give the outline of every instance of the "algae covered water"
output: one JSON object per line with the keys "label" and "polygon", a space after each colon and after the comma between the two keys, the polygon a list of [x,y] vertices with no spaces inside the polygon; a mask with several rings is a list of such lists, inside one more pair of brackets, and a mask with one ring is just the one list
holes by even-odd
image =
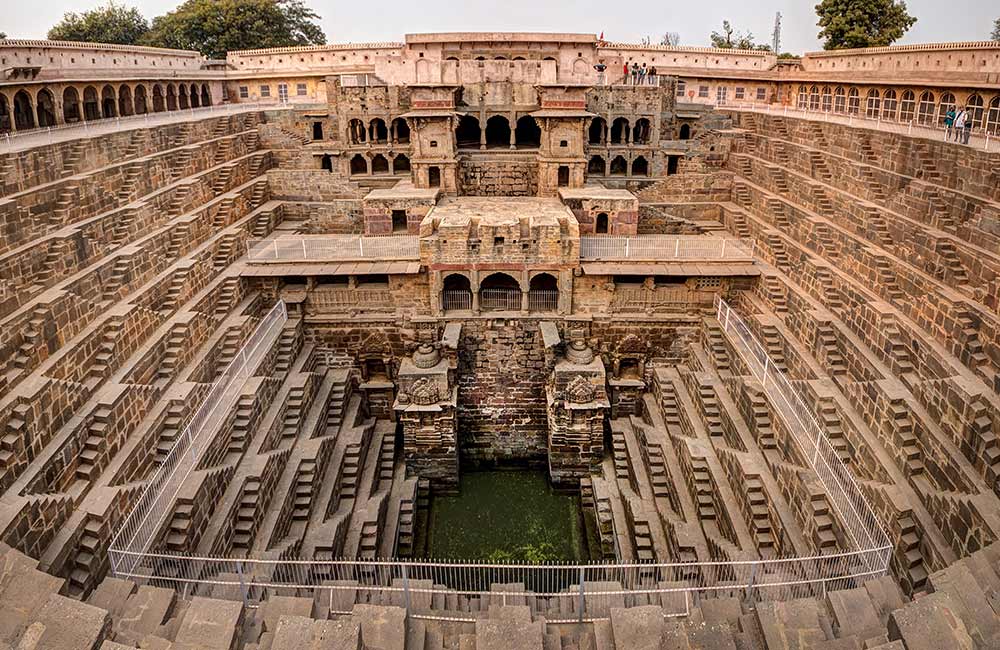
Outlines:
{"label": "algae covered water", "polygon": [[579,495],[555,492],[549,484],[544,471],[483,471],[463,473],[460,480],[460,493],[456,495],[435,495],[431,500],[426,554],[431,558],[474,560],[490,562],[519,562],[580,561],[588,557],[581,518]]}

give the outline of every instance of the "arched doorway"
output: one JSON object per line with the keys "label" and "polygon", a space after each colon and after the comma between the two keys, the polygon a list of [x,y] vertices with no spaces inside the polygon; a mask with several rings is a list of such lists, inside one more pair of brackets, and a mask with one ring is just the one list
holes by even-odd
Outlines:
{"label": "arched doorway", "polygon": [[173,84],[168,84],[166,91],[166,106],[168,111],[172,111],[177,110],[178,106],[178,101],[175,88]]}
{"label": "arched doorway", "polygon": [[14,124],[17,130],[24,130],[34,128],[36,124],[34,112],[30,97],[25,90],[20,90],[15,95],[13,101]]}
{"label": "arched doorway", "polygon": [[202,84],[201,91],[201,106],[212,106],[211,94],[207,84]]}
{"label": "arched doorway", "polygon": [[375,144],[384,144],[388,142],[388,130],[385,122],[380,118],[374,118],[370,123],[370,141]]}
{"label": "arched doorway", "polygon": [[557,170],[557,187],[568,187],[570,180],[570,171],[569,167],[564,165],[560,165]]}
{"label": "arched doorway", "polygon": [[511,276],[505,273],[495,273],[485,278],[480,284],[479,295],[479,306],[482,311],[520,311],[522,307],[522,293],[519,283]]}
{"label": "arched doorway", "polygon": [[469,115],[463,115],[460,119],[455,132],[457,147],[462,148],[479,147],[480,143],[481,132],[480,123],[476,117]]}
{"label": "arched doorway", "polygon": [[196,108],[200,107],[199,91],[197,86],[191,83],[189,96],[190,104],[192,108]]}
{"label": "arched doorway", "polygon": [[632,176],[648,176],[649,172],[648,163],[644,156],[637,156],[632,163]]}
{"label": "arched doorway", "polygon": [[130,87],[126,85],[119,86],[118,105],[119,115],[123,117],[132,115],[134,111],[134,108],[132,100],[132,93]]}
{"label": "arched doorway", "polygon": [[429,187],[433,188],[440,187],[441,183],[441,175],[440,168],[436,166],[432,166],[428,168],[428,183]]}
{"label": "arched doorway", "polygon": [[404,154],[398,154],[393,161],[393,170],[395,174],[408,173],[411,171],[411,166],[408,157]]}
{"label": "arched doorway", "polygon": [[152,103],[154,112],[163,112],[165,109],[165,99],[163,93],[163,87],[159,84],[154,84],[152,91]]}
{"label": "arched doorway", "polygon": [[650,139],[651,129],[650,121],[646,118],[641,118],[637,120],[633,129],[632,140],[633,144],[648,144]]}
{"label": "arched doorway", "polygon": [[403,144],[408,144],[410,141],[410,129],[406,120],[402,118],[395,118],[391,124],[391,128],[393,140],[394,143]]}
{"label": "arched doorway", "polygon": [[451,274],[444,278],[442,286],[441,306],[444,311],[467,311],[472,309],[472,298],[471,285],[469,280],[466,276],[459,274]]}
{"label": "arched doorway", "polygon": [[101,103],[102,113],[104,118],[116,117],[118,115],[117,110],[117,101],[116,94],[113,87],[107,84],[102,90]]}
{"label": "arched doorway", "polygon": [[185,110],[189,108],[189,105],[187,92],[187,88],[184,84],[180,84],[178,88],[178,105],[181,110]]}
{"label": "arched doorway", "polygon": [[540,146],[541,135],[541,131],[534,118],[529,114],[518,119],[515,130],[515,143],[517,147],[526,148],[536,148]]}
{"label": "arched doorway", "polygon": [[496,115],[489,118],[486,125],[486,146],[490,148],[509,147],[511,140],[511,133],[510,124],[507,117]]}
{"label": "arched doorway", "polygon": [[147,94],[145,86],[141,85],[137,85],[135,91],[134,107],[136,115],[148,113],[147,98]]}
{"label": "arched doorway", "polygon": [[312,140],[323,140],[323,125],[321,121],[316,121],[312,123]]}
{"label": "arched doorway", "polygon": [[628,165],[626,159],[620,155],[612,159],[610,166],[610,176],[625,176],[627,173]]}
{"label": "arched doorway", "polygon": [[100,104],[96,88],[92,86],[88,86],[84,89],[83,98],[83,103],[84,119],[89,121],[96,120],[101,118],[101,113]]}
{"label": "arched doorway", "polygon": [[587,170],[588,174],[596,175],[600,175],[602,176],[606,174],[606,161],[600,156],[593,156],[588,163],[588,168]]}
{"label": "arched doorway", "polygon": [[602,117],[596,117],[591,122],[588,132],[588,143],[590,144],[601,145],[606,144],[607,130],[607,123]]}
{"label": "arched doorway", "polygon": [[558,283],[555,277],[548,273],[540,273],[531,278],[529,285],[528,304],[529,311],[534,312],[554,312],[558,310],[559,294]]}
{"label": "arched doorway", "polygon": [[367,142],[367,130],[364,124],[360,119],[355,118],[350,120],[348,124],[349,138],[352,144],[361,144]]}
{"label": "arched doorway", "polygon": [[629,123],[626,118],[620,117],[613,121],[611,129],[611,144],[622,144],[628,142],[629,127]]}
{"label": "arched doorway", "polygon": [[371,170],[372,174],[389,174],[389,164],[387,158],[382,154],[377,154],[372,158],[371,165]]}
{"label": "arched doorway", "polygon": [[595,220],[595,234],[609,234],[609,215],[603,212],[598,214]]}
{"label": "arched doorway", "polygon": [[689,124],[685,123],[680,126],[679,131],[679,140],[685,140],[690,139],[691,135],[691,128]]}
{"label": "arched doorway", "polygon": [[65,123],[72,123],[80,121],[82,117],[78,91],[75,87],[69,86],[63,90],[63,115]]}
{"label": "arched doorway", "polygon": [[51,90],[43,89],[38,92],[36,99],[36,103],[37,123],[39,127],[47,127],[56,125],[55,104]]}
{"label": "arched doorway", "polygon": [[350,171],[351,175],[362,174],[368,174],[368,166],[365,157],[360,154],[356,154],[351,158],[350,165]]}

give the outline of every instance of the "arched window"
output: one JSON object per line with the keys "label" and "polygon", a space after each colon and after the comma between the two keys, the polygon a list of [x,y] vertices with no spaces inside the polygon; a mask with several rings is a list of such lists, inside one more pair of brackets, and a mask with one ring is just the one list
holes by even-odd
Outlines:
{"label": "arched window", "polygon": [[199,91],[197,85],[191,83],[189,96],[190,102],[192,108],[196,108],[200,107]]}
{"label": "arched window", "polygon": [[812,85],[809,90],[809,110],[819,110],[820,106],[820,98],[819,89],[817,85]]}
{"label": "arched window", "polygon": [[207,84],[202,84],[201,89],[201,106],[212,106],[211,94]]}
{"label": "arched window", "polygon": [[55,111],[55,103],[51,91],[47,89],[43,89],[38,92],[36,99],[36,103],[37,123],[39,127],[45,127],[54,126],[56,122]]}
{"label": "arched window", "polygon": [[798,109],[806,109],[808,106],[808,95],[806,86],[801,85],[798,87],[797,100],[797,105],[796,103]]}
{"label": "arched window", "polygon": [[690,139],[691,135],[691,128],[689,124],[685,123],[680,126],[679,131],[679,140],[685,140]]}
{"label": "arched window", "polygon": [[984,122],[984,102],[982,97],[978,94],[973,94],[966,100],[966,107],[972,122],[972,129],[982,128]]}
{"label": "arched window", "polygon": [[152,103],[154,112],[163,112],[165,109],[165,99],[163,93],[163,87],[159,84],[154,84],[152,91]]}
{"label": "arched window", "polygon": [[1000,95],[998,95],[993,97],[990,103],[986,118],[986,122],[985,127],[987,132],[992,135],[996,135],[1000,134]]}
{"label": "arched window", "polygon": [[907,90],[901,94],[900,111],[900,121],[905,122],[909,122],[913,120],[915,115],[916,109],[915,95],[913,91]]}
{"label": "arched window", "polygon": [[595,222],[595,234],[609,234],[609,217],[607,213],[602,212],[597,215]]}
{"label": "arched window", "polygon": [[480,147],[481,130],[479,121],[476,117],[469,115],[462,115],[455,132],[456,141],[459,148]]}
{"label": "arched window", "polygon": [[895,121],[897,118],[897,95],[894,89],[888,89],[883,93],[882,110],[882,117],[884,120]]}
{"label": "arched window", "polygon": [[935,121],[935,98],[933,92],[926,91],[921,94],[918,107],[917,119],[920,124],[932,125]]}
{"label": "arched window", "polygon": [[626,159],[620,155],[613,158],[610,164],[610,176],[626,176],[628,165]]}
{"label": "arched window", "polygon": [[10,116],[10,109],[6,95],[0,94],[0,133],[6,133],[12,131],[12,120]]}
{"label": "arched window", "polygon": [[486,143],[487,147],[497,148],[502,147],[509,147],[511,140],[511,130],[509,121],[506,117],[498,115],[494,115],[487,120],[486,129]]}
{"label": "arched window", "polygon": [[102,89],[101,104],[103,117],[108,118],[117,116],[117,103],[116,94],[112,86],[107,85]]}
{"label": "arched window", "polygon": [[190,107],[188,102],[187,87],[183,84],[178,85],[178,100],[179,108],[182,110],[188,109]]}
{"label": "arched window", "polygon": [[830,112],[832,109],[832,99],[831,88],[828,86],[824,86],[822,89],[821,102],[821,110],[825,112]]}
{"label": "arched window", "polygon": [[371,161],[371,170],[372,174],[389,174],[389,166],[387,158],[381,154],[376,154]]}
{"label": "arched window", "polygon": [[176,91],[173,84],[168,84],[166,91],[166,106],[168,111],[172,111],[177,110],[178,106],[178,102],[177,98]]}
{"label": "arched window", "polygon": [[84,89],[83,98],[83,109],[84,119],[89,121],[96,120],[101,118],[100,104],[96,88],[92,86],[88,86]]}
{"label": "arched window", "polygon": [[407,121],[403,118],[395,118],[391,123],[391,127],[394,143],[407,144],[410,142],[410,129]]}
{"label": "arched window", "polygon": [[639,118],[634,126],[632,136],[632,142],[635,144],[648,144],[650,139],[651,129],[650,121],[646,118]]}
{"label": "arched window", "polygon": [[602,156],[593,156],[588,163],[587,173],[593,175],[600,175],[602,176],[606,174],[606,162]]}
{"label": "arched window", "polygon": [[404,154],[398,154],[393,161],[393,170],[395,174],[408,173],[412,170],[411,169],[409,158]]}
{"label": "arched window", "polygon": [[349,120],[348,127],[349,139],[352,144],[361,144],[367,142],[367,130],[363,122],[360,119],[354,118]]}
{"label": "arched window", "polygon": [[14,122],[16,130],[23,130],[35,128],[36,120],[30,97],[28,93],[22,89],[15,94],[13,101],[13,106]]}
{"label": "arched window", "polygon": [[591,122],[588,133],[588,140],[589,144],[600,145],[606,143],[607,122],[601,117],[596,117]]}
{"label": "arched window", "polygon": [[134,111],[131,88],[126,85],[119,86],[118,103],[119,115],[123,117],[132,115]]}
{"label": "arched window", "polygon": [[878,89],[873,88],[868,91],[866,102],[866,116],[870,118],[878,118],[881,106],[880,94]]}
{"label": "arched window", "polygon": [[555,277],[548,273],[540,273],[531,278],[529,285],[528,304],[529,311],[534,312],[553,312],[558,310],[559,295],[558,283]]}
{"label": "arched window", "polygon": [[941,95],[940,100],[938,114],[938,122],[940,126],[943,126],[946,115],[950,110],[956,109],[957,103],[954,95],[950,92],[946,92]]}
{"label": "arched window", "polygon": [[441,174],[439,166],[430,166],[428,169],[428,183],[429,187],[433,188],[440,187],[441,183]]}
{"label": "arched window", "polygon": [[541,135],[541,131],[534,118],[528,114],[518,119],[516,123],[515,134],[515,140],[516,146],[526,148],[536,148],[540,146]]}
{"label": "arched window", "polygon": [[642,156],[637,156],[632,163],[632,176],[647,176],[649,172],[647,160]]}
{"label": "arched window", "polygon": [[467,311],[472,309],[472,298],[471,285],[469,280],[466,276],[459,274],[452,274],[447,276],[443,279],[442,290],[442,309],[445,311]]}
{"label": "arched window", "polygon": [[350,165],[350,172],[352,175],[359,174],[368,174],[368,166],[365,157],[360,154],[356,154],[351,158]]}
{"label": "arched window", "polygon": [[851,88],[848,93],[848,113],[852,115],[858,115],[860,111],[860,96],[857,88]]}
{"label": "arched window", "polygon": [[71,86],[67,86],[63,92],[63,116],[65,122],[70,123],[80,121],[81,115],[78,90]]}
{"label": "arched window", "polygon": [[481,311],[520,311],[522,306],[522,293],[519,283],[511,276],[505,273],[493,273],[480,282],[479,303]]}
{"label": "arched window", "polygon": [[619,117],[613,121],[610,134],[612,144],[622,144],[628,142],[629,130],[629,123],[627,119],[623,117]]}
{"label": "arched window", "polygon": [[135,110],[135,114],[139,115],[148,113],[147,93],[144,85],[138,85],[135,90],[135,97],[134,102]]}
{"label": "arched window", "polygon": [[380,118],[375,118],[371,120],[369,127],[370,142],[377,144],[384,144],[388,142],[388,130],[385,121]]}
{"label": "arched window", "polygon": [[839,113],[846,113],[846,94],[843,87],[837,87],[834,96],[834,112]]}

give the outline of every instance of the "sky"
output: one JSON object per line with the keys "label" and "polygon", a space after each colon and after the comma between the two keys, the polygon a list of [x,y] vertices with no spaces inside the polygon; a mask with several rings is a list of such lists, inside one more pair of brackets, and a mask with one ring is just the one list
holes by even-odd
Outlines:
{"label": "sky", "polygon": [[[377,4],[357,1],[304,0],[319,14],[328,42],[402,41],[404,33],[463,31],[522,31],[603,33],[608,41],[637,42],[646,35],[656,44],[664,32],[679,32],[681,45],[708,46],[710,33],[720,28],[723,19],[728,19],[737,30],[750,31],[758,42],[770,43],[776,11],[782,14],[782,50],[798,54],[821,49],[813,0],[719,0],[706,4],[697,1],[657,0],[634,0],[622,3],[592,0],[407,0],[383,0]],[[1000,17],[1000,4],[989,0],[908,0],[908,10],[919,20],[898,44],[988,39],[995,19]],[[103,4],[103,0],[43,0],[39,2],[0,0],[3,7],[0,29],[11,38],[44,38],[48,29],[67,11],[81,11]],[[175,7],[182,0],[117,0],[129,6],[136,6],[150,19]]]}

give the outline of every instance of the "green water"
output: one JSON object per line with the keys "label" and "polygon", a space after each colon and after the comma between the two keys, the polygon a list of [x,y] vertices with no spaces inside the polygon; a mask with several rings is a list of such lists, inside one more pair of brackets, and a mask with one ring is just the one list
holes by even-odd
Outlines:
{"label": "green water", "polygon": [[504,562],[582,561],[586,559],[587,551],[578,495],[558,493],[551,489],[545,471],[484,471],[462,473],[459,495],[435,495],[431,500],[427,535],[427,555],[432,558]]}

